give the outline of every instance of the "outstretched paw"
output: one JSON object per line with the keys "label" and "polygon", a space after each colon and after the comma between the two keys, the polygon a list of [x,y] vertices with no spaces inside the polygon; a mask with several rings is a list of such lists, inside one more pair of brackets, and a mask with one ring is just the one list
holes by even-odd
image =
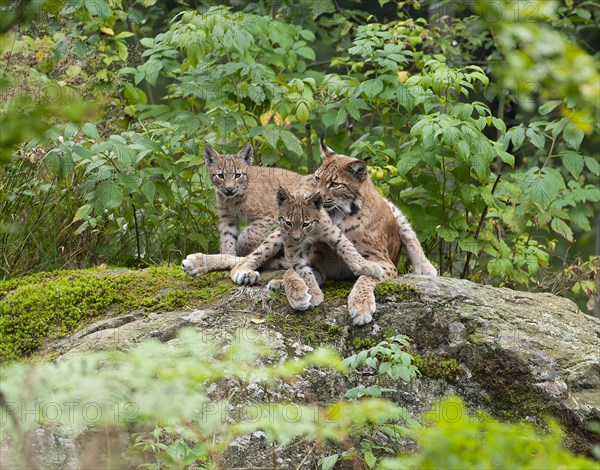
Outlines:
{"label": "outstretched paw", "polygon": [[237,266],[233,268],[230,274],[232,281],[238,284],[243,285],[251,285],[255,284],[258,280],[260,275],[259,272],[247,268],[242,265],[238,267]]}
{"label": "outstretched paw", "polygon": [[415,274],[424,275],[432,277],[437,277],[438,275],[436,268],[427,260],[426,262],[422,263],[419,265],[414,267],[414,272]]}
{"label": "outstretched paw", "polygon": [[384,275],[384,269],[377,263],[370,261],[366,261],[361,268],[359,275],[364,275],[369,276],[375,279],[381,279]]}
{"label": "outstretched paw", "polygon": [[206,261],[207,254],[199,253],[195,253],[187,256],[182,262],[182,267],[185,272],[189,275],[193,277],[200,277],[208,272],[208,267]]}
{"label": "outstretched paw", "polygon": [[371,292],[367,294],[363,293],[354,293],[352,291],[348,299],[348,307],[350,316],[353,320],[353,323],[358,326],[364,325],[372,321],[372,315],[376,309],[375,295]]}

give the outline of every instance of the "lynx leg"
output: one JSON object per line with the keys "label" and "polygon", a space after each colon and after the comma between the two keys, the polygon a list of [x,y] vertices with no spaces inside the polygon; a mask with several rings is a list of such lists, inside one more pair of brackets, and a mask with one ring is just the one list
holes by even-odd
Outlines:
{"label": "lynx leg", "polygon": [[244,259],[231,254],[217,254],[211,255],[200,253],[195,253],[187,256],[182,262],[182,268],[187,274],[193,277],[199,277],[210,272],[217,271],[224,271],[232,269],[233,267]]}
{"label": "lynx leg", "polygon": [[219,211],[220,220],[219,224],[220,244],[220,254],[227,254],[236,255],[236,248],[238,237],[238,230],[237,221],[232,217],[221,211]]}
{"label": "lynx leg", "polygon": [[238,284],[244,284],[251,285],[256,283],[259,277],[258,269],[276,256],[283,248],[283,240],[278,229],[270,235],[258,248],[245,258],[241,258],[241,262],[234,266],[230,273],[231,279]]}
{"label": "lynx leg", "polygon": [[309,291],[309,288],[305,282],[294,270],[290,268],[286,272],[283,279],[283,283],[287,298],[292,308],[303,311],[311,307],[311,295]]}
{"label": "lynx leg", "polygon": [[237,254],[241,256],[246,256],[259,247],[262,241],[266,239],[271,229],[276,222],[275,219],[269,218],[261,219],[254,222],[245,229],[242,232],[239,236],[237,242]]}
{"label": "lynx leg", "polygon": [[437,271],[426,256],[418,239],[410,223],[398,207],[386,198],[386,202],[392,211],[399,228],[399,233],[402,243],[406,249],[406,253],[410,260],[415,274],[427,275],[432,277],[437,276]]}
{"label": "lynx leg", "polygon": [[349,313],[355,325],[363,325],[369,323],[372,319],[372,315],[376,309],[376,305],[374,291],[375,286],[382,281],[393,278],[397,275],[396,267],[391,262],[387,261],[378,261],[384,272],[383,278],[375,279],[369,276],[360,276],[354,286],[348,298],[348,307]]}

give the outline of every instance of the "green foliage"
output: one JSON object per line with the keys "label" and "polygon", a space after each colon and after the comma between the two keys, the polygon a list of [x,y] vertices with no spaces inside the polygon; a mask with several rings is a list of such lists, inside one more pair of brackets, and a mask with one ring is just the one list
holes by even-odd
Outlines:
{"label": "green foliage", "polygon": [[25,358],[33,353],[49,338],[61,338],[93,319],[108,313],[114,315],[133,309],[141,309],[145,311],[171,311],[220,297],[234,285],[227,277],[212,274],[199,280],[188,279],[179,268],[156,267],[138,271],[118,272],[110,270],[84,270],[41,273],[14,280],[0,281],[0,356],[3,362]]}
{"label": "green foliage", "polygon": [[[239,386],[273,387],[295,381],[310,368],[318,367],[330,374],[349,371],[343,362],[360,367],[357,356],[344,360],[328,349],[317,349],[301,358],[273,363],[268,358],[273,356],[259,331],[234,332],[225,345],[193,330],[183,329],[171,342],[146,341],[126,351],[105,351],[74,355],[52,363],[13,364],[0,366],[3,419],[0,423],[3,439],[9,439],[13,450],[23,444],[28,432],[41,425],[51,425],[55,432],[67,431],[72,439],[100,428],[104,433],[119,427],[131,435],[131,450],[122,455],[114,455],[110,464],[117,467],[177,468],[194,463],[209,468],[218,462],[219,454],[238,437],[260,430],[270,442],[286,445],[300,437],[318,443],[345,442],[346,451],[320,458],[321,469],[332,468],[344,459],[363,462],[367,468],[542,468],[592,469],[596,464],[584,458],[571,456],[561,446],[561,434],[556,424],[551,425],[551,433],[541,434],[530,425],[500,423],[485,415],[469,416],[459,399],[449,399],[438,404],[426,418],[427,427],[423,427],[403,408],[380,398],[340,400],[327,404],[312,402],[289,403],[276,401],[248,403],[222,399],[218,391],[234,382]],[[399,336],[376,346],[378,376],[386,375],[380,366],[390,360],[398,362],[400,352],[393,346],[406,344],[406,337]],[[393,448],[374,444],[376,435],[385,436],[394,448],[406,436],[416,438],[421,447],[415,455],[401,455]],[[70,407],[59,414],[54,411],[64,404]],[[381,460],[382,456],[392,455],[394,460]],[[22,409],[37,412],[22,415]],[[92,403],[93,413],[84,412]],[[348,449],[347,442],[357,443]]]}
{"label": "green foliage", "polygon": [[445,468],[450,469],[504,469],[509,468],[532,469],[551,468],[591,470],[597,468],[597,463],[583,457],[576,457],[565,451],[561,444],[562,434],[557,424],[551,424],[549,433],[542,434],[530,424],[509,424],[496,421],[484,414],[469,415],[463,402],[457,398],[449,398],[437,404],[425,418],[429,425],[414,430],[413,434],[420,446],[419,452],[413,456],[386,460],[379,468],[386,469],[410,469],[414,468],[427,469]]}
{"label": "green foliage", "polygon": [[[344,359],[344,365],[353,370],[365,366],[377,371],[378,378],[386,376],[395,381],[401,380],[407,384],[419,374],[418,369],[412,363],[414,358],[404,350],[409,346],[408,338],[403,335],[397,335],[387,340],[379,343],[373,347],[359,352],[359,353]],[[363,385],[349,390],[346,394],[346,398],[355,399],[364,396],[369,396],[380,397],[384,391],[390,391],[390,389],[383,389],[377,385],[366,389]]]}

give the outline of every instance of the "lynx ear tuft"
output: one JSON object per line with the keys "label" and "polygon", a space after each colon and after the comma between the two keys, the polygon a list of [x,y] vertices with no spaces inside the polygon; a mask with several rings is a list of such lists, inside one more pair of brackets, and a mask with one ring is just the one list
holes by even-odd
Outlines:
{"label": "lynx ear tuft", "polygon": [[367,175],[367,165],[364,161],[360,160],[354,160],[346,165],[346,170],[353,176],[360,181],[364,180]]}
{"label": "lynx ear tuft", "polygon": [[238,156],[243,159],[246,164],[251,165],[253,164],[253,149],[252,145],[250,141],[248,141],[244,146],[238,153]]}
{"label": "lynx ear tuft", "polygon": [[315,192],[307,198],[307,202],[311,205],[316,209],[319,210],[321,209],[323,204],[323,200],[322,196],[319,192]]}
{"label": "lynx ear tuft", "polygon": [[205,142],[204,152],[204,156],[207,166],[210,166],[214,164],[219,155],[217,151],[207,142]]}
{"label": "lynx ear tuft", "polygon": [[277,201],[278,207],[282,207],[284,205],[288,203],[291,198],[290,194],[287,190],[280,186],[277,192]]}
{"label": "lynx ear tuft", "polygon": [[336,155],[336,153],[324,143],[324,133],[322,133],[320,137],[320,146],[321,156],[325,159]]}

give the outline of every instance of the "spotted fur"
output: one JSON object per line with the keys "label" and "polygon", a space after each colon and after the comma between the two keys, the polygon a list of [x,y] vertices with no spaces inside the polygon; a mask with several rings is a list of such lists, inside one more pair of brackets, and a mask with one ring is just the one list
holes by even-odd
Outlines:
{"label": "spotted fur", "polygon": [[[207,143],[204,150],[204,155],[208,172],[215,189],[217,210],[219,215],[220,255],[207,255],[200,253],[189,255],[181,264],[188,274],[197,277],[213,270],[231,269],[230,263],[242,256],[249,254],[263,242],[276,224],[277,207],[275,203],[275,194],[281,185],[299,188],[315,188],[311,177],[303,176],[284,169],[253,166],[253,148],[249,142],[236,154],[220,154]],[[276,269],[287,266],[283,257],[276,257],[265,266]],[[243,222],[250,224],[240,234],[240,227]]]}
{"label": "spotted fur", "polygon": [[[382,268],[376,263],[365,260],[356,249],[352,243],[332,221],[327,213],[323,208],[323,198],[319,192],[309,193],[302,191],[291,192],[281,187],[277,194],[278,210],[278,221],[284,244],[285,255],[291,267],[286,274],[283,285],[291,305],[297,309],[302,310],[319,305],[323,300],[323,294],[319,287],[312,268],[311,249],[320,245],[325,245],[335,252],[356,276],[366,275],[378,278],[384,274]],[[270,283],[269,287],[273,288],[280,285],[278,281]]]}

